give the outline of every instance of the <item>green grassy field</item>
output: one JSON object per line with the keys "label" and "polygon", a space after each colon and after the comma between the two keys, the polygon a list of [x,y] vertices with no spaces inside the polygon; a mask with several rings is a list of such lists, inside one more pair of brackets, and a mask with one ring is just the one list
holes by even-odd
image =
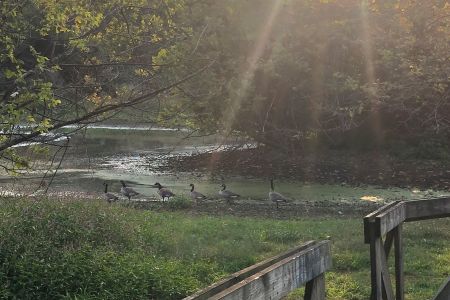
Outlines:
{"label": "green grassy field", "polygon": [[[287,221],[229,217],[189,216],[179,212],[159,213],[106,204],[100,201],[41,200],[36,202],[30,200],[2,198],[0,202],[0,299],[179,299],[231,273],[307,240],[332,238],[333,269],[326,274],[327,299],[367,299],[370,291],[368,246],[363,243],[362,230],[362,219],[329,219],[315,218]],[[450,272],[450,219],[443,219],[405,224],[405,253],[406,299],[429,299]],[[297,292],[289,298],[298,299]]]}

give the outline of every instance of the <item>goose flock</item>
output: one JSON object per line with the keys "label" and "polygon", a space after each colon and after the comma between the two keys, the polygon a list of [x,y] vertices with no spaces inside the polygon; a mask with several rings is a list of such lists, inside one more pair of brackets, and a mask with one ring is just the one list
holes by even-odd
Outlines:
{"label": "goose flock", "polygon": [[[286,203],[292,201],[280,193],[274,191],[274,180],[270,178],[270,190],[268,195],[270,201],[276,204],[277,209],[279,208],[279,204],[283,202]],[[218,196],[229,204],[233,204],[235,200],[240,198],[240,195],[228,189],[226,185],[222,182],[221,188],[218,192]],[[158,189],[157,194],[161,197],[162,201],[169,201],[170,198],[175,196],[175,194],[167,188],[162,185],[158,182],[150,186]],[[120,194],[127,198],[129,201],[136,196],[140,194],[132,188],[126,185],[125,181],[121,180],[120,182],[122,186],[120,189]],[[190,186],[190,196],[192,200],[196,201],[197,204],[202,200],[208,199],[208,197],[201,193],[195,190],[195,186],[192,182],[189,186]],[[108,184],[104,181],[104,199],[109,203],[119,200],[118,196],[108,191]]]}

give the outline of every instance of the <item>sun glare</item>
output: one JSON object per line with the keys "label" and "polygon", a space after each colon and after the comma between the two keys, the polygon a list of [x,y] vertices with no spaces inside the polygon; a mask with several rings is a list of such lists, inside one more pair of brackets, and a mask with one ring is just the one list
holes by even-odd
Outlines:
{"label": "sun glare", "polygon": [[[262,27],[254,47],[248,57],[247,64],[242,71],[243,77],[242,75],[240,87],[238,88],[237,95],[230,100],[229,106],[223,117],[223,137],[221,143],[223,146],[227,137],[230,133],[238,112],[241,106],[243,100],[247,97],[251,81],[257,68],[259,59],[261,58],[267,45],[275,23],[279,15],[283,0],[276,0],[273,4],[266,22],[263,23],[266,24]],[[212,167],[214,162],[221,158],[215,156],[210,163],[210,170]]]}
{"label": "sun glare", "polygon": [[381,127],[380,118],[377,108],[377,85],[374,64],[374,59],[372,42],[370,29],[371,27],[368,10],[369,8],[367,0],[366,0],[361,3],[361,17],[362,27],[363,49],[365,60],[365,68],[367,81],[369,85],[369,94],[371,107],[370,122],[373,132],[374,132],[377,144],[381,144],[382,135],[382,131]]}

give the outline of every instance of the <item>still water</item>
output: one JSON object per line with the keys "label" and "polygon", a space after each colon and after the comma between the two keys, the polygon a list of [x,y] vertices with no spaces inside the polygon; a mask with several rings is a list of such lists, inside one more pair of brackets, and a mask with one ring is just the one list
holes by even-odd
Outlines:
{"label": "still water", "polygon": [[[99,126],[87,129],[72,136],[63,161],[57,173],[52,179],[51,172],[47,173],[46,179],[42,181],[45,170],[34,170],[22,177],[0,176],[0,195],[26,195],[43,193],[49,183],[48,194],[53,195],[95,198],[100,197],[103,192],[103,182],[108,182],[110,191],[117,194],[120,189],[120,180],[124,180],[141,195],[134,200],[159,200],[155,189],[149,186],[158,181],[178,195],[189,195],[189,183],[194,183],[197,190],[212,198],[216,198],[222,180],[219,176],[199,171],[195,169],[190,172],[172,173],[160,170],[169,157],[199,153],[207,151],[222,151],[225,147],[219,137],[187,137],[188,132],[162,129]],[[353,202],[368,201],[383,202],[443,196],[450,194],[440,191],[394,188],[380,188],[375,186],[353,187],[342,185],[313,184],[295,181],[276,181],[276,189],[295,201],[322,201]],[[257,201],[266,201],[270,183],[262,179],[237,176],[227,176],[225,180],[229,189],[242,195],[242,199],[251,199]],[[233,141],[227,141],[228,146]]]}

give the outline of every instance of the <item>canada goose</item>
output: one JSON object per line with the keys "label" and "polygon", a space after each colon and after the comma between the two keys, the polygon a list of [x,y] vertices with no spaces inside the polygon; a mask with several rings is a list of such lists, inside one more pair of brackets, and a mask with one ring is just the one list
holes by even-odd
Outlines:
{"label": "canada goose", "polygon": [[168,201],[170,197],[175,196],[176,195],[169,190],[165,188],[163,188],[161,184],[157,182],[151,187],[159,188],[158,189],[158,195],[159,193],[160,197],[161,195],[163,202],[166,197]]}
{"label": "canada goose", "polygon": [[121,194],[128,198],[128,200],[131,200],[131,197],[134,196],[139,195],[139,193],[135,191],[135,190],[131,188],[126,186],[125,182],[121,180],[120,183],[121,181],[122,186],[120,190]]}
{"label": "canada goose", "polygon": [[206,196],[196,191],[194,191],[194,184],[191,183],[190,185],[191,187],[190,195],[192,199],[198,201],[198,200],[202,200],[207,198]]}
{"label": "canada goose", "polygon": [[117,196],[113,194],[108,192],[108,185],[105,181],[103,184],[105,186],[104,193],[104,197],[107,202],[110,203],[114,201],[117,201],[118,199],[118,197]]}
{"label": "canada goose", "polygon": [[224,184],[221,185],[222,188],[218,193],[221,198],[225,199],[228,203],[232,203],[232,200],[240,197],[240,195],[228,190],[226,190],[226,185]]}
{"label": "canada goose", "polygon": [[285,204],[288,200],[286,197],[279,193],[274,191],[274,188],[273,179],[270,180],[271,186],[271,190],[269,193],[269,198],[271,201],[276,203],[277,207],[277,210],[279,207],[279,203],[281,202],[285,202]]}

